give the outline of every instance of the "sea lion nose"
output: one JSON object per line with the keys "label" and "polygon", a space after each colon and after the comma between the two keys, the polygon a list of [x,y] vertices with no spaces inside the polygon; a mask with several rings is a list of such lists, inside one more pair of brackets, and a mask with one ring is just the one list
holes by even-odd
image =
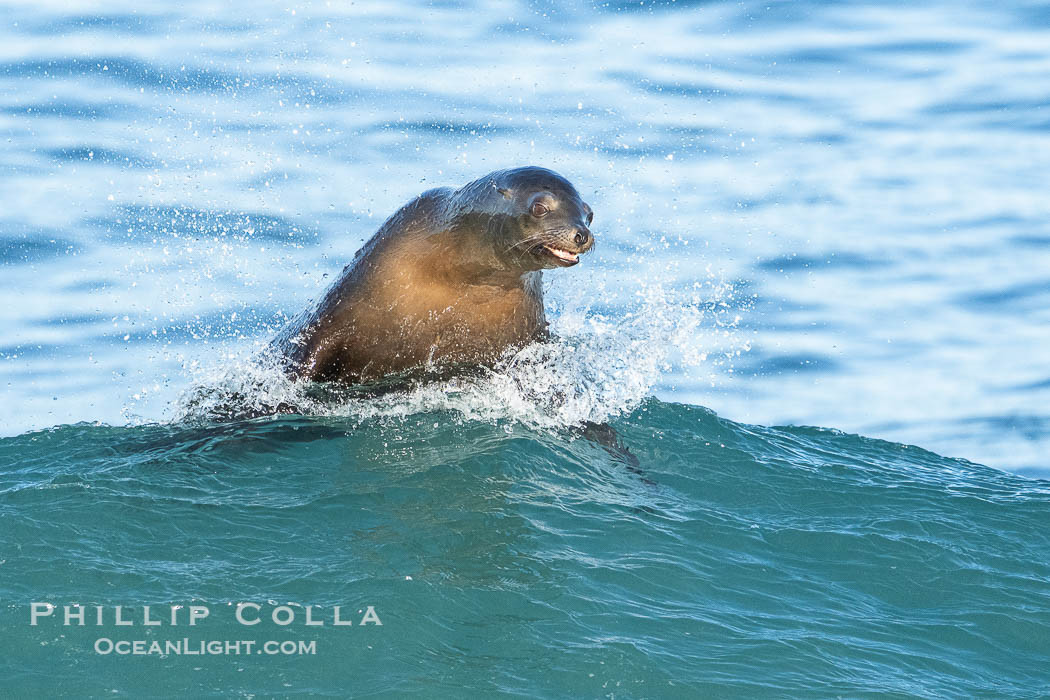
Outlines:
{"label": "sea lion nose", "polygon": [[589,240],[591,235],[589,231],[585,228],[577,228],[577,231],[574,236],[574,241],[577,246],[582,246],[586,245]]}

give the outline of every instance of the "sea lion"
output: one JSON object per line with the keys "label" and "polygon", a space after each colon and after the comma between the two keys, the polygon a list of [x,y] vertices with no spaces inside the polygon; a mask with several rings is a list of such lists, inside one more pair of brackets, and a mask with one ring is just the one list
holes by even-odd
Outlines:
{"label": "sea lion", "polygon": [[541,270],[573,266],[595,243],[589,228],[594,214],[568,179],[540,166],[495,171],[456,190],[448,187],[428,190],[393,214],[359,251],[315,307],[293,322],[275,342],[291,374],[316,381],[361,384],[391,374],[464,365],[491,365],[508,351],[544,337],[547,333],[541,285]]}

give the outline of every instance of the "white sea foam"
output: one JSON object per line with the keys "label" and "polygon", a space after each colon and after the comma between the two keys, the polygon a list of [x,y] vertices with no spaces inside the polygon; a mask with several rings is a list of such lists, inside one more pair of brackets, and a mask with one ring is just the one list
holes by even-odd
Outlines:
{"label": "white sea foam", "polygon": [[288,378],[275,359],[264,354],[227,353],[224,361],[192,369],[193,385],[175,404],[175,420],[212,419],[226,415],[263,415],[280,412],[367,418],[404,416],[443,410],[471,420],[519,422],[534,428],[551,429],[607,420],[630,411],[651,394],[666,373],[715,381],[748,344],[738,328],[740,307],[732,285],[711,277],[685,290],[636,283],[634,290],[616,284],[617,294],[605,293],[599,306],[593,293],[584,294],[572,284],[549,296],[553,340],[529,345],[507,356],[490,369],[449,379],[415,384],[374,397],[326,395],[310,382]]}

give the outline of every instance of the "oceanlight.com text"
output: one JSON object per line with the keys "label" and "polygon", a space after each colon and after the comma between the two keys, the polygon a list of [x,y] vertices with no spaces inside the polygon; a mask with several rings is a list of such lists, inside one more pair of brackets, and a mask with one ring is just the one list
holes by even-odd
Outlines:
{"label": "oceanlight.com text", "polygon": [[108,638],[99,638],[94,645],[95,652],[101,655],[184,656],[219,655],[249,655],[253,654],[272,655],[316,655],[316,640],[291,640],[258,642],[257,640],[191,640],[187,638],[176,640],[112,640]]}

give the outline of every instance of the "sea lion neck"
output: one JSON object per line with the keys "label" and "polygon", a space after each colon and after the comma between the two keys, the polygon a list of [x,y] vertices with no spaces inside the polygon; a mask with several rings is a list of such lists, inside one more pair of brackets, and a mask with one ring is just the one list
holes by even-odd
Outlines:
{"label": "sea lion neck", "polygon": [[[415,265],[419,277],[436,281],[451,288],[496,287],[506,290],[522,289],[528,286],[532,272],[508,263],[500,230],[505,223],[496,217],[480,218],[472,215],[457,222],[446,230],[427,239],[427,254],[420,256]],[[493,229],[488,235],[479,237],[476,232],[483,227]]]}
{"label": "sea lion neck", "polygon": [[520,286],[522,276],[526,271],[510,263],[508,249],[512,248],[518,238],[516,234],[517,224],[507,212],[483,210],[462,211],[448,221],[443,232],[430,238],[433,254],[427,258],[431,268],[437,272],[455,276],[461,281],[472,284],[481,283],[513,287]]}

